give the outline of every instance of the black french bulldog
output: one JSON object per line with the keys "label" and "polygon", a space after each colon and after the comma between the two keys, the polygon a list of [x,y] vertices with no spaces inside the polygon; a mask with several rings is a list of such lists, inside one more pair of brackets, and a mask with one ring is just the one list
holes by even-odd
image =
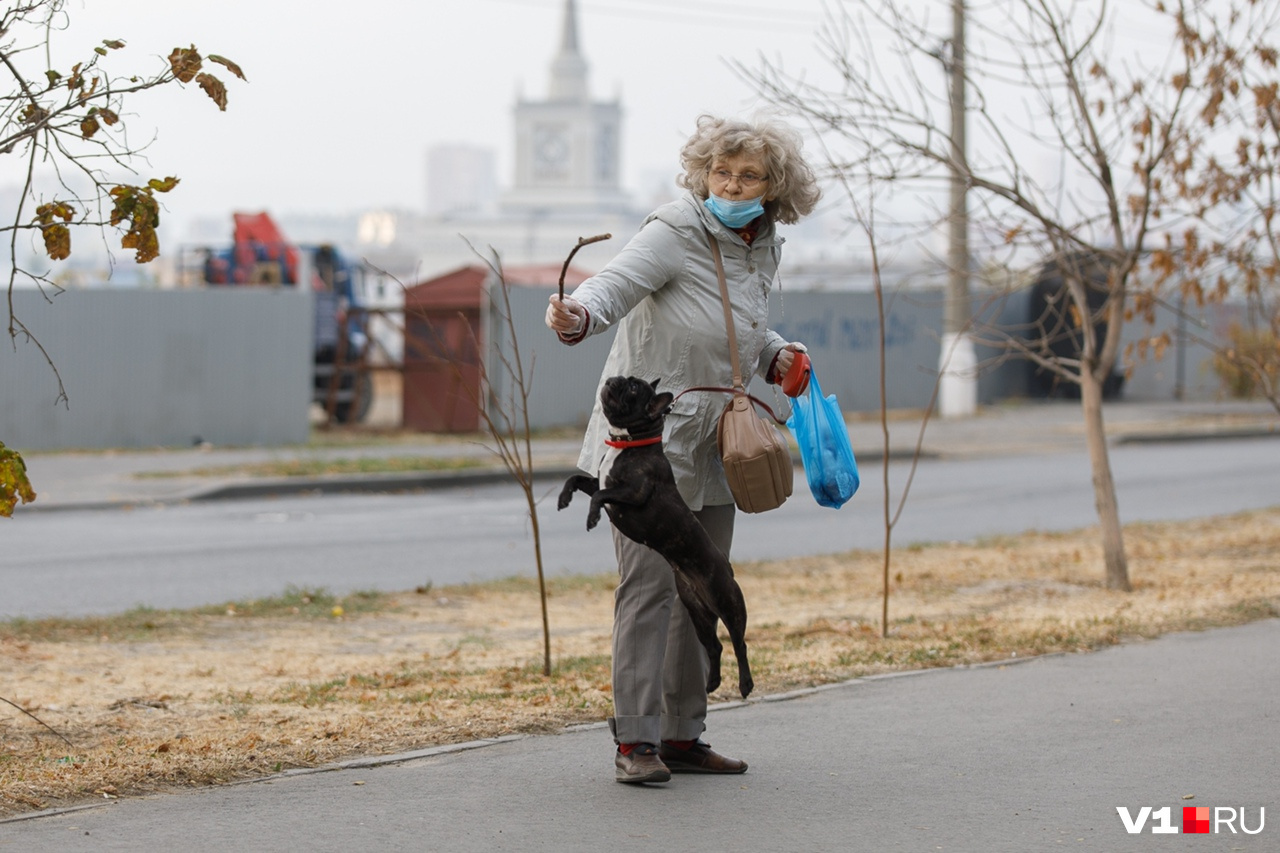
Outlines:
{"label": "black french bulldog", "polygon": [[616,376],[607,379],[601,391],[602,411],[612,428],[608,448],[598,479],[583,475],[570,476],[559,495],[558,509],[568,507],[576,490],[592,497],[586,523],[589,531],[599,523],[602,506],[618,530],[631,539],[658,552],[672,567],[679,596],[689,613],[698,638],[707,651],[710,663],[707,690],[711,694],[720,684],[722,645],[716,634],[717,618],[726,625],[738,663],[740,693],[745,699],[753,688],[744,636],[747,618],[744,599],[729,561],[711,539],[678,492],[672,470],[662,448],[663,422],[673,400],[672,393],[657,393],[658,380],[651,383],[635,377]]}

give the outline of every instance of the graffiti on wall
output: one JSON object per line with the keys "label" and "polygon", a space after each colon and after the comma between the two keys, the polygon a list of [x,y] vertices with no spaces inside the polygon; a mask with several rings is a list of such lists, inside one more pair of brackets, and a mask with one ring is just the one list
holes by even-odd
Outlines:
{"label": "graffiti on wall", "polygon": [[[829,311],[818,317],[780,321],[770,326],[786,340],[803,342],[809,347],[851,352],[875,350],[879,345],[879,322],[876,316],[841,316]],[[917,316],[891,315],[886,318],[886,347],[890,349],[912,346],[922,334],[928,334],[928,329],[923,329]]]}

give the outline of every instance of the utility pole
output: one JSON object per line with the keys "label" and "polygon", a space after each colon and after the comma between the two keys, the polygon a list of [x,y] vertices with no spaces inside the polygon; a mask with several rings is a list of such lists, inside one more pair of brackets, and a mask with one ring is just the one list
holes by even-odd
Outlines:
{"label": "utility pole", "polygon": [[969,277],[970,262],[968,245],[966,107],[965,0],[953,0],[953,29],[947,69],[949,79],[951,127],[948,277],[944,307],[943,331],[940,361],[939,413],[944,417],[963,417],[976,413],[977,397],[976,356],[972,340],[966,331],[970,316]]}

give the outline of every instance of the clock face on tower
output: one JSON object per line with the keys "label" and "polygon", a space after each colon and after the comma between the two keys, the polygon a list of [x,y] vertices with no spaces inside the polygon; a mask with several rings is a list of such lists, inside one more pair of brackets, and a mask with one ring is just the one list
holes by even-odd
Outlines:
{"label": "clock face on tower", "polygon": [[550,125],[541,125],[535,128],[533,136],[533,169],[535,177],[539,179],[556,179],[568,177],[569,172],[570,148],[566,132],[562,127]]}

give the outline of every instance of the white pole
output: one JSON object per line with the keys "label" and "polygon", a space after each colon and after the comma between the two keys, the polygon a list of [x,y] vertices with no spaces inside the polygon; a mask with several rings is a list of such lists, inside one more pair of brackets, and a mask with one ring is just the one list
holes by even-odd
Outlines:
{"label": "white pole", "polygon": [[951,164],[948,266],[949,273],[944,310],[943,336],[939,362],[940,381],[939,396],[939,414],[945,418],[971,416],[977,411],[976,355],[972,341],[965,332],[969,318],[969,253],[968,244],[967,187],[965,43],[965,0],[953,0],[953,31],[949,66],[951,121]]}

